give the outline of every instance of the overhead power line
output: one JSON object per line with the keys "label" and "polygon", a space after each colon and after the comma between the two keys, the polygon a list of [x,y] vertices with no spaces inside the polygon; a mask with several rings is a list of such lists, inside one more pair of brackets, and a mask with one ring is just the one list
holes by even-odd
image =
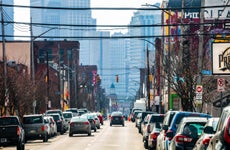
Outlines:
{"label": "overhead power line", "polygon": [[39,9],[45,9],[62,10],[160,10],[164,11],[171,10],[180,10],[185,9],[183,10],[190,9],[199,9],[204,8],[202,9],[209,8],[217,8],[230,7],[230,5],[224,5],[210,6],[206,6],[202,7],[198,6],[186,7],[182,7],[166,8],[157,8],[145,7],[141,8],[127,7],[84,7],[86,8],[78,7],[50,7],[44,6],[46,7],[40,6],[30,6],[18,5],[2,4],[3,7],[15,7],[22,8]]}

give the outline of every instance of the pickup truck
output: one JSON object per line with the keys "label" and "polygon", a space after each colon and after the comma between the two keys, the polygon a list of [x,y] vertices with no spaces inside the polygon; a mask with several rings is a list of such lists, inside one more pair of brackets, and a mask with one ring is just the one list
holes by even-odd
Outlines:
{"label": "pickup truck", "polygon": [[3,146],[10,146],[14,145],[17,146],[17,150],[24,150],[25,148],[25,133],[23,128],[20,122],[18,117],[16,116],[6,116],[8,117],[3,116],[5,117],[0,117],[0,147]]}

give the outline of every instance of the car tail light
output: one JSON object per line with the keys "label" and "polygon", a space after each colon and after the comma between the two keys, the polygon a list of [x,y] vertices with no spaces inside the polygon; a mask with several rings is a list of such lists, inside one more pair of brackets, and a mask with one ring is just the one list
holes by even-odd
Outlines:
{"label": "car tail light", "polygon": [[75,124],[72,122],[70,122],[70,126],[73,126]]}
{"label": "car tail light", "polygon": [[93,120],[93,123],[96,124],[96,122],[97,121]]}
{"label": "car tail light", "polygon": [[17,135],[19,136],[21,131],[19,126],[18,128],[17,126]]}
{"label": "car tail light", "polygon": [[42,125],[41,128],[42,131],[45,131],[46,130],[46,126],[44,125]]}
{"label": "car tail light", "polygon": [[89,125],[89,122],[84,122],[84,124]]}
{"label": "car tail light", "polygon": [[183,135],[178,134],[180,135],[176,135],[175,138],[175,142],[178,143],[185,143],[193,141],[191,140],[193,139]]}
{"label": "car tail light", "polygon": [[204,145],[208,145],[210,141],[211,138],[209,137],[205,137],[202,141],[203,146]]}
{"label": "car tail light", "polygon": [[113,119],[112,115],[111,117],[111,121]]}
{"label": "car tail light", "polygon": [[226,143],[230,144],[230,118],[229,116],[228,121],[225,128],[224,133],[224,138]]}
{"label": "car tail light", "polygon": [[151,139],[157,139],[157,138],[159,134],[160,133],[151,133],[150,136]]}

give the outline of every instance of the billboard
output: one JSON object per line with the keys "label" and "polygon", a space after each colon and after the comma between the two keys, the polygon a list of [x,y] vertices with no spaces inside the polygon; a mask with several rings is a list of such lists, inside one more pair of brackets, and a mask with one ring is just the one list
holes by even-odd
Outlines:
{"label": "billboard", "polygon": [[216,75],[230,75],[230,43],[212,43],[212,66],[213,74]]}

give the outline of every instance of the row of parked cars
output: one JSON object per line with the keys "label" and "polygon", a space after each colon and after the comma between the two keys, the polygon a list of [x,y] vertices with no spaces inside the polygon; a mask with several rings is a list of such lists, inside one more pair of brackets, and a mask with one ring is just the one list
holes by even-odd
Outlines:
{"label": "row of parked cars", "polygon": [[138,129],[138,132],[143,135],[143,139],[144,147],[150,150],[154,149],[161,150],[191,150],[189,149],[198,150],[226,150],[230,149],[230,105],[229,107],[224,108],[220,117],[213,117],[208,114],[202,113],[182,111],[169,111],[164,114],[160,114],[153,112],[143,112],[139,111],[135,119],[135,124]]}
{"label": "row of parked cars", "polygon": [[25,143],[29,140],[37,140],[41,139],[43,142],[47,142],[49,138],[53,137],[59,134],[64,134],[68,129],[70,137],[76,134],[81,133],[79,134],[86,133],[91,136],[91,130],[94,130],[96,132],[97,129],[100,129],[100,125],[103,125],[103,118],[101,114],[97,112],[93,113],[86,110],[82,110],[85,112],[78,113],[77,109],[73,108],[68,110],[64,112],[58,109],[52,110],[48,110],[43,114],[38,114],[24,115],[21,120],[16,116],[4,116],[0,117],[0,146],[12,145],[16,145],[18,150],[25,150]]}

